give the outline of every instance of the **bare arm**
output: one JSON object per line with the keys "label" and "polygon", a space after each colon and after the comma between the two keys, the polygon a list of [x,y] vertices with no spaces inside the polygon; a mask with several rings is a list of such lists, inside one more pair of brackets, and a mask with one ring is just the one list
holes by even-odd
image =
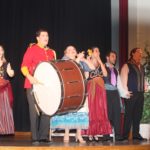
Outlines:
{"label": "bare arm", "polygon": [[84,57],[84,53],[82,52],[78,54],[76,59],[75,60],[78,64]]}
{"label": "bare arm", "polygon": [[128,99],[132,96],[132,92],[129,91],[123,88],[122,83],[120,77],[120,76],[118,73],[117,80],[117,87],[121,98],[122,97]]}
{"label": "bare arm", "polygon": [[10,63],[8,63],[7,68],[7,73],[9,77],[13,77],[14,75],[14,71],[11,66]]}
{"label": "bare arm", "polygon": [[120,75],[122,84],[124,89],[127,90],[128,90],[127,84],[128,80],[128,75],[129,71],[128,66],[127,64],[124,64],[121,70],[121,74]]}
{"label": "bare arm", "polygon": [[22,74],[29,80],[31,84],[35,84],[39,83],[37,79],[35,78],[30,74],[27,66],[22,66],[21,69]]}
{"label": "bare arm", "polygon": [[85,57],[82,61],[86,63],[90,69],[95,70],[95,67],[91,61],[90,58],[85,59]]}
{"label": "bare arm", "polygon": [[106,77],[107,75],[107,71],[105,67],[105,66],[101,60],[100,56],[99,58],[98,56],[97,60],[100,65],[101,69],[103,73],[103,76]]}
{"label": "bare arm", "polygon": [[78,54],[76,60],[77,64],[78,63],[81,61],[85,62],[88,66],[90,69],[94,70],[95,68],[95,67],[91,61],[89,60],[91,59],[86,58],[88,59],[85,59],[84,54],[83,52],[82,52]]}

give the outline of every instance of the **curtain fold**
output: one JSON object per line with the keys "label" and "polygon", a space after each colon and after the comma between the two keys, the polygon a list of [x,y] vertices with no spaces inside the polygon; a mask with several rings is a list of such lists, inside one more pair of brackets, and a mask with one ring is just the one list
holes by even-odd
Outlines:
{"label": "curtain fold", "polygon": [[123,64],[127,61],[128,57],[128,0],[120,0],[119,3],[119,64],[120,68],[121,68]]}

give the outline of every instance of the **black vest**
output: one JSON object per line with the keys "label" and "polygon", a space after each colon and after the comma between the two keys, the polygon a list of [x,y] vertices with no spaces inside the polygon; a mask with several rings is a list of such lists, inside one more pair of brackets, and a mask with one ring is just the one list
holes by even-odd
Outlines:
{"label": "black vest", "polygon": [[144,90],[144,69],[142,65],[140,70],[135,64],[127,63],[129,69],[128,78],[127,87],[128,85],[128,90],[131,91],[136,92],[138,91],[141,92],[139,91],[143,92]]}

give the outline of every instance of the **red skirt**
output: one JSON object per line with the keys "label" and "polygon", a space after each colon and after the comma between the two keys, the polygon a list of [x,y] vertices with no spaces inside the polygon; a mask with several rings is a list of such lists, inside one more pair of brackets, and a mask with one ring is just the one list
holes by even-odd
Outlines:
{"label": "red skirt", "polygon": [[9,134],[14,134],[14,123],[13,116],[12,107],[13,99],[11,86],[9,82],[6,83],[6,84],[2,86],[1,84],[0,89],[0,135]]}
{"label": "red skirt", "polygon": [[107,111],[107,106],[106,91],[105,91],[103,79],[100,77],[96,77],[88,82],[87,88],[88,92],[88,98],[89,116],[89,127],[85,134],[92,135],[103,135],[110,134],[112,133],[112,129],[108,118]]}

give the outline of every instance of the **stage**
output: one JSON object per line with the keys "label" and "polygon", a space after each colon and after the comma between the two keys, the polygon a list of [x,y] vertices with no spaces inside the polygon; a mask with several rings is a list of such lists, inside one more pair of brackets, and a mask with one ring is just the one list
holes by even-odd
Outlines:
{"label": "stage", "polygon": [[[63,143],[63,139],[62,136],[53,136],[52,138],[52,142],[49,144],[41,143],[37,145],[33,145],[31,141],[30,134],[29,132],[16,132],[15,135],[11,136],[0,136],[0,150],[27,150],[25,149],[32,150],[30,149],[37,150],[74,150],[72,149],[81,150],[122,150],[150,150],[150,141],[143,142],[135,141],[128,141],[118,142],[108,141],[90,142],[86,141],[88,142],[86,144],[82,144],[75,142],[75,138],[72,136],[70,139],[70,143]],[[85,140],[88,138],[84,137]]]}

